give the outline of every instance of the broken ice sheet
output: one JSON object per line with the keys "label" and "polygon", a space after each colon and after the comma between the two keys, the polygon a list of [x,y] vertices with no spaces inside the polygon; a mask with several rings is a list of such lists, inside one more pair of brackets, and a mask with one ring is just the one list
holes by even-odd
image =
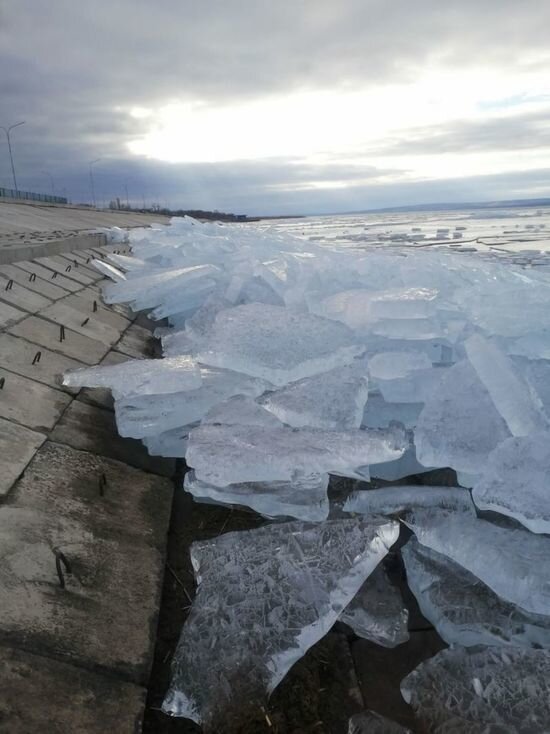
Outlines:
{"label": "broken ice sheet", "polygon": [[65,372],[63,376],[63,385],[73,387],[109,387],[116,399],[132,395],[154,395],[198,389],[202,381],[200,370],[195,361],[186,356],[180,356],[162,359],[134,359],[118,364],[76,369]]}
{"label": "broken ice sheet", "polygon": [[151,272],[144,275],[129,274],[127,279],[108,284],[102,289],[105,302],[110,304],[114,303],[131,302],[134,310],[140,310],[157,306],[168,297],[172,296],[179,291],[183,300],[185,300],[186,286],[196,280],[208,277],[218,277],[221,272],[219,268],[210,264],[205,264],[184,268],[158,268]]}
{"label": "broken ice sheet", "polygon": [[370,465],[369,470],[371,478],[375,478],[387,481],[392,481],[403,480],[409,477],[431,471],[433,468],[427,467],[419,463],[416,457],[415,445],[411,445],[400,458],[392,461],[383,463]]}
{"label": "broken ice sheet", "polygon": [[292,665],[331,628],[343,609],[383,558],[398,536],[398,525],[394,522],[369,522],[362,520],[331,520],[314,524],[297,522],[270,524],[254,530],[228,533],[212,540],[196,542],[191,546],[191,556],[198,583],[197,595],[183,629],[172,665],[172,681],[162,709],[171,715],[188,717],[216,731],[227,730],[229,723],[247,707],[259,707],[283,678]]}
{"label": "broken ice sheet", "polygon": [[498,347],[481,336],[476,334],[468,339],[465,343],[466,352],[480,379],[484,384],[492,399],[495,406],[505,420],[511,434],[517,436],[524,436],[534,431],[542,430],[548,426],[541,400],[528,387],[518,374],[513,363]]}
{"label": "broken ice sheet", "polygon": [[484,734],[491,732],[506,734],[547,734],[550,717],[550,652],[546,650],[489,647],[468,649],[455,647],[440,652],[432,658],[422,663],[401,682],[401,692],[428,731]]}
{"label": "broken ice sheet", "polygon": [[188,465],[194,468],[198,479],[219,486],[236,483],[260,481],[293,481],[296,477],[317,474],[331,473],[358,478],[365,478],[360,469],[371,463],[378,463],[398,458],[403,454],[408,444],[405,432],[399,428],[340,431],[326,431],[308,428],[294,429],[282,424],[278,426],[253,425],[203,424],[189,433],[189,443],[186,457]]}
{"label": "broken ice sheet", "polygon": [[[355,330],[368,331],[372,324],[380,319],[423,320],[432,315],[434,310],[433,301],[438,291],[420,288],[406,289],[372,290],[360,289],[344,290],[330,296],[322,301],[318,306],[318,312],[329,318],[339,320]],[[414,327],[409,325],[409,331]]]}
{"label": "broken ice sheet", "polygon": [[404,377],[413,371],[431,369],[432,363],[425,352],[418,351],[395,351],[378,353],[371,358],[368,365],[369,373],[374,379],[391,380]]}
{"label": "broken ice sheet", "polygon": [[186,453],[188,440],[188,434],[191,429],[191,426],[183,426],[151,436],[145,436],[142,440],[149,454],[155,456],[162,456],[172,458],[184,458]]}
{"label": "broken ice sheet", "polygon": [[387,403],[379,393],[370,394],[363,414],[362,425],[371,428],[381,428],[386,427],[392,422],[397,422],[402,423],[405,428],[413,428],[416,424],[423,407],[423,403]]}
{"label": "broken ice sheet", "polygon": [[447,371],[445,368],[431,366],[427,369],[420,369],[412,371],[406,376],[393,379],[381,379],[377,380],[377,386],[385,401],[389,403],[400,403],[404,404],[409,403],[415,404],[420,403],[424,403],[428,400]]}
{"label": "broken ice sheet", "polygon": [[487,456],[497,445],[510,436],[506,423],[496,409],[488,392],[479,379],[472,365],[468,361],[464,360],[444,371],[443,377],[432,393],[419,416],[415,432],[415,440],[417,459],[426,466],[450,467],[456,470],[472,474],[479,474],[485,467]]}
{"label": "broken ice sheet", "polygon": [[329,478],[328,474],[319,474],[310,476],[298,477],[293,481],[279,481],[238,483],[220,487],[198,480],[193,470],[185,474],[184,489],[193,495],[197,501],[208,500],[226,504],[247,506],[268,518],[279,517],[290,517],[306,521],[321,521],[327,518],[329,511],[329,504],[327,493]]}
{"label": "broken ice sheet", "polygon": [[349,723],[348,734],[412,734],[411,731],[375,712],[367,710],[351,717]]}
{"label": "broken ice sheet", "polygon": [[525,613],[516,606],[503,600],[471,573],[445,556],[423,546],[413,537],[401,550],[406,569],[408,585],[418,601],[421,612],[434,626],[445,642],[450,645],[456,644],[464,646],[487,645],[550,648],[550,617]]}
{"label": "broken ice sheet", "polygon": [[417,485],[400,485],[376,489],[362,490],[355,491],[349,496],[344,505],[344,511],[371,515],[402,515],[419,508],[432,508],[467,511],[475,516],[475,511],[470,494],[467,490],[461,488],[441,486]]}
{"label": "broken ice sheet", "polygon": [[268,383],[233,371],[201,367],[201,385],[196,389],[163,395],[137,395],[118,400],[115,404],[115,413],[119,434],[126,437],[140,438],[157,435],[182,426],[187,426],[197,423],[215,405],[234,395],[243,395],[258,396],[271,386]]}
{"label": "broken ice sheet", "polygon": [[267,393],[257,401],[284,422],[295,427],[305,426],[328,429],[345,429],[360,428],[365,404],[368,396],[367,369],[365,360],[355,360],[350,365],[338,368],[291,383],[275,391]]}
{"label": "broken ice sheet", "polygon": [[540,615],[550,615],[550,577],[548,573],[550,554],[550,538],[534,534],[522,529],[507,529],[478,518],[464,511],[451,512],[435,509],[420,509],[407,516],[405,522],[412,529],[420,543],[448,557],[475,575],[503,599],[517,605],[527,612]]}
{"label": "broken ice sheet", "polygon": [[340,617],[340,621],[348,625],[358,637],[369,640],[384,647],[392,648],[408,640],[408,610],[404,605],[399,590],[391,582],[381,563],[364,583],[359,591],[344,611]]}
{"label": "broken ice sheet", "polygon": [[483,510],[491,510],[513,517],[534,533],[550,533],[550,432],[537,432],[525,437],[510,438],[501,443],[490,455],[480,481],[475,484],[472,494],[476,505]]}
{"label": "broken ice sheet", "polygon": [[348,364],[365,350],[358,344],[353,332],[344,325],[306,312],[295,312],[287,308],[265,304],[247,304],[218,312],[211,329],[195,356],[199,362],[216,367],[234,370],[270,381],[277,386]]}

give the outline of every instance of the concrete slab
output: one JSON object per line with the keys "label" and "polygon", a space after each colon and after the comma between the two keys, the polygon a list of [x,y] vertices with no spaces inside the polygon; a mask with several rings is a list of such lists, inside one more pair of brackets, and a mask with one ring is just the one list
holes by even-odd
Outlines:
{"label": "concrete slab", "polygon": [[24,287],[12,280],[5,279],[0,273],[0,300],[8,304],[18,308],[28,313],[35,313],[53,303],[53,301],[39,294]]}
{"label": "concrete slab", "polygon": [[57,261],[61,260],[67,265],[71,265],[74,272],[79,273],[89,278],[94,282],[100,279],[102,276],[96,269],[86,263],[86,258],[79,256],[76,253],[71,252],[67,253],[61,253],[55,258]]}
{"label": "concrete slab", "polygon": [[2,696],[0,726],[0,734],[28,734],[41,732],[54,734],[105,734],[109,732],[120,734],[135,734],[141,730],[140,722],[144,705],[146,691],[138,686],[86,671],[79,668],[9,647],[0,647],[0,679],[2,683]]}
{"label": "concrete slab", "polygon": [[[100,297],[94,292],[89,292],[87,289],[67,297],[63,302],[67,304],[83,313],[83,319],[93,315],[93,318],[114,328],[120,333],[126,330],[132,322],[124,316],[112,310],[110,307],[103,305]],[[96,304],[96,309],[94,312],[94,300]]]}
{"label": "concrete slab", "polygon": [[8,202],[0,202],[0,232],[43,233],[53,232],[60,235],[68,231],[80,233],[85,230],[92,230],[99,227],[146,227],[152,223],[168,223],[170,218],[161,214],[133,212],[118,210],[100,210],[72,205],[53,206],[49,204],[34,202],[12,200]]}
{"label": "concrete slab", "polygon": [[[52,387],[65,390],[70,393],[78,392],[78,389],[66,388],[61,388],[58,378],[65,370],[86,366],[82,363],[8,333],[0,333],[0,363],[4,369],[14,372]],[[38,352],[40,352],[39,360],[33,364]]]}
{"label": "concrete slab", "polygon": [[120,534],[133,537],[135,541],[155,548],[164,553],[171,509],[173,486],[172,480],[137,469],[121,462],[75,449],[55,442],[47,441],[36,454],[10,495],[9,506],[24,507],[52,513],[64,519],[88,525],[94,537],[115,540]]}
{"label": "concrete slab", "polygon": [[109,350],[109,345],[95,339],[90,338],[67,328],[65,330],[65,338],[60,342],[60,325],[37,316],[30,316],[9,329],[9,333],[25,338],[29,341],[45,347],[90,365],[96,364]]}
{"label": "concrete slab", "polygon": [[16,266],[30,274],[35,274],[36,276],[63,288],[69,292],[74,292],[82,289],[82,284],[68,278],[63,275],[59,275],[57,272],[47,268],[34,261],[18,261]]}
{"label": "concrete slab", "polygon": [[116,344],[115,349],[131,357],[150,357],[154,356],[155,352],[156,343],[150,331],[133,323],[124,334],[119,342]]}
{"label": "concrete slab", "polygon": [[[114,408],[114,401],[110,389],[106,388],[82,388],[77,399],[83,402],[98,406],[112,411]],[[101,360],[100,365],[108,365],[119,364],[128,361],[128,356],[115,351],[111,351]]]}
{"label": "concrete slab", "polygon": [[15,421],[29,428],[40,431],[51,430],[72,399],[67,393],[54,389],[43,384],[0,368],[0,380],[4,379],[3,387],[0,391],[0,417]]}
{"label": "concrete slab", "polygon": [[80,272],[78,268],[74,268],[70,263],[66,263],[60,256],[52,256],[50,257],[40,257],[35,259],[35,262],[53,271],[57,272],[61,275],[83,285],[89,285],[93,283],[95,279],[88,277],[82,272]]}
{"label": "concrete slab", "polygon": [[75,400],[65,412],[50,436],[51,440],[69,445],[74,448],[90,451],[99,455],[119,460],[141,469],[166,476],[172,476],[174,469],[174,461],[157,457],[150,457],[145,448],[139,441],[120,437],[117,431],[114,416],[110,411],[103,409]]}
{"label": "concrete slab", "polygon": [[[10,503],[0,506],[0,555],[2,559],[3,582],[0,588],[0,641],[29,651],[46,655],[93,670],[119,675],[134,682],[143,683],[147,681],[160,579],[162,575],[163,557],[158,550],[122,533],[101,535],[91,518],[86,516],[74,521],[56,513]],[[66,562],[55,555],[61,551]]]}
{"label": "concrete slab", "polygon": [[23,471],[38,449],[47,438],[44,434],[36,432],[7,420],[0,418],[0,497],[6,496],[14,483]]}
{"label": "concrete slab", "polygon": [[2,302],[0,302],[0,328],[7,328],[16,323],[27,316],[25,312],[10,305]]}
{"label": "concrete slab", "polygon": [[83,265],[88,267],[95,273],[97,273],[91,264],[92,256],[85,251],[87,250],[73,250],[67,253],[63,253],[65,257],[69,257],[75,259]]}
{"label": "concrete slab", "polygon": [[14,264],[12,265],[4,265],[0,266],[0,272],[6,279],[13,279],[15,283],[49,299],[54,301],[66,296],[69,292],[47,280],[37,277],[31,281],[31,274]]}
{"label": "concrete slab", "polygon": [[88,315],[77,309],[71,306],[64,300],[60,300],[45,309],[41,313],[41,317],[53,321],[89,338],[98,340],[109,345],[116,343],[120,339],[121,330],[113,328],[113,327],[100,321],[93,312]]}
{"label": "concrete slab", "polygon": [[105,259],[107,252],[103,252],[98,248],[87,248],[81,252],[92,259]]}
{"label": "concrete slab", "polygon": [[[23,260],[32,260],[38,257],[51,256],[65,252],[69,249],[82,249],[106,240],[104,234],[68,232],[53,234],[32,232],[26,235],[8,234],[0,234],[0,263],[11,263]],[[0,230],[2,224],[0,220]]]}

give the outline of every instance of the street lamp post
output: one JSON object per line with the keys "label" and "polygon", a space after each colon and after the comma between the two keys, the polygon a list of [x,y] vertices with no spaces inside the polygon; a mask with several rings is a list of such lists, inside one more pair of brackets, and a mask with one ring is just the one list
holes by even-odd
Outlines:
{"label": "street lamp post", "polygon": [[11,146],[10,135],[10,131],[15,128],[24,124],[25,124],[25,120],[17,123],[6,128],[7,127],[0,126],[0,127],[6,134],[9,152],[15,192],[17,197],[18,190],[13,158]]}
{"label": "street lamp post", "polygon": [[54,181],[53,177],[51,173],[47,171],[42,171],[43,174],[48,176],[50,179],[52,192],[52,196],[55,197],[55,190]]}
{"label": "street lamp post", "polygon": [[94,208],[96,208],[96,201],[94,183],[92,168],[93,165],[101,160],[100,158],[90,161],[89,165],[90,181],[91,186],[92,200]]}

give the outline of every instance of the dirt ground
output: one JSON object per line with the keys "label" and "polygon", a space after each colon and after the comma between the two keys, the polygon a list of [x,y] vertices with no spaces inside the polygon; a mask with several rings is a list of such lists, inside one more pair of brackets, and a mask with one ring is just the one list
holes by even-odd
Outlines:
{"label": "dirt ground", "polygon": [[[420,661],[429,657],[445,646],[428,622],[421,616],[415,601],[407,588],[399,551],[388,554],[385,565],[393,581],[399,585],[410,611],[410,640],[391,651],[355,637],[349,628],[339,623],[295,665],[262,709],[247,710],[245,702],[238,702],[236,721],[227,722],[220,734],[346,734],[348,718],[354,713],[368,707],[408,727],[418,734],[423,734],[414,719],[412,711],[399,694],[399,683]],[[194,580],[189,557],[189,545],[195,540],[214,537],[230,531],[251,529],[267,522],[254,512],[195,503],[190,495],[181,490],[184,466],[182,461],[179,467],[168,544],[167,561],[154,662],[151,675],[143,730],[144,734],[200,734],[202,729],[187,719],[176,719],[163,714],[160,707],[170,679],[170,662],[194,595]],[[407,479],[408,483],[453,484],[453,477],[439,472]],[[331,484],[333,495],[346,490],[341,481]],[[400,544],[407,538],[404,531]]]}

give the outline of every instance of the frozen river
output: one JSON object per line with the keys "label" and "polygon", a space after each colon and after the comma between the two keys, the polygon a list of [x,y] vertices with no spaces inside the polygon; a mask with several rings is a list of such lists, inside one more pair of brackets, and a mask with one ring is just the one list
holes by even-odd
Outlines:
{"label": "frozen river", "polygon": [[476,251],[497,257],[509,257],[518,264],[541,266],[550,266],[550,208],[511,208],[509,209],[405,212],[401,213],[372,213],[308,217],[297,219],[284,219],[261,224],[262,227],[271,226],[320,244],[335,245],[358,248],[376,246],[388,247],[405,245],[417,248],[451,248],[459,252],[469,252]]}

